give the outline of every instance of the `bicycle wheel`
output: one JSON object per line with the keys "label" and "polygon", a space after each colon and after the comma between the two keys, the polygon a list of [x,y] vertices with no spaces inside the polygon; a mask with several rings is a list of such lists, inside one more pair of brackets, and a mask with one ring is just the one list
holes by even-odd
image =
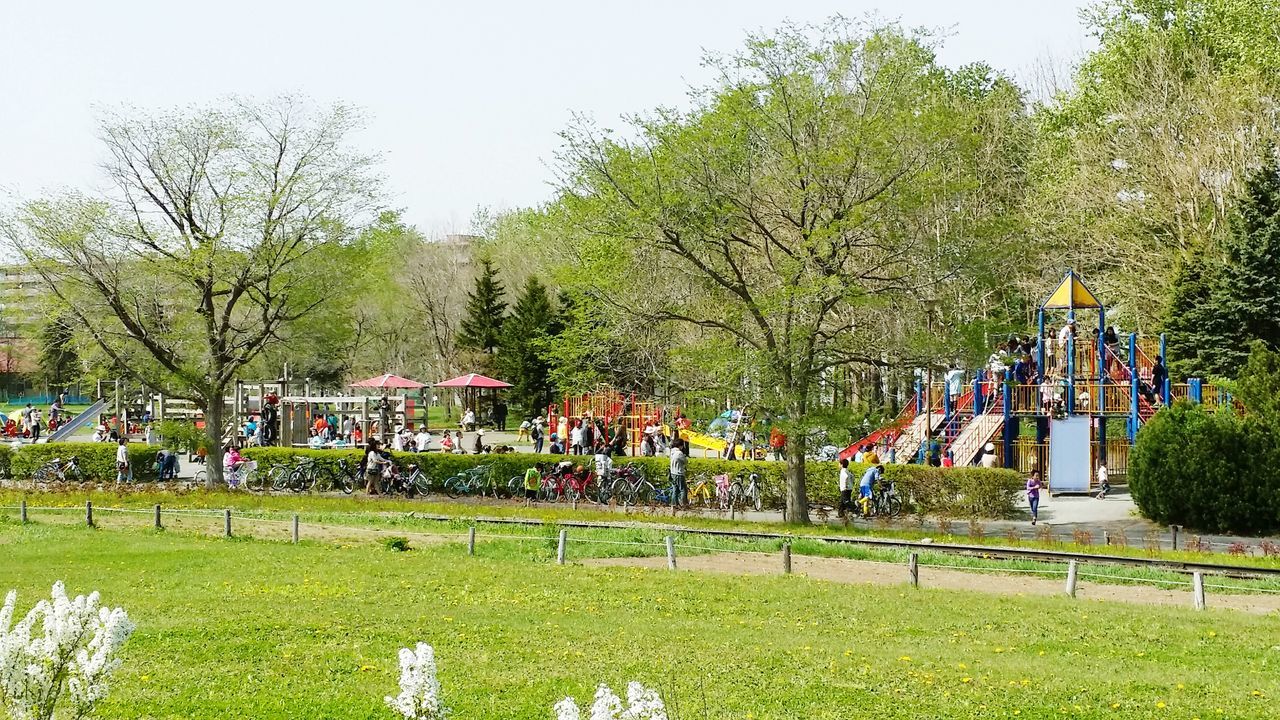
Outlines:
{"label": "bicycle wheel", "polygon": [[516,475],[510,478],[507,484],[510,497],[515,498],[520,497],[523,493],[523,486],[524,480],[523,476]]}
{"label": "bicycle wheel", "polygon": [[430,490],[430,485],[429,478],[419,470],[410,479],[410,483],[416,493],[422,496],[426,496]]}
{"label": "bicycle wheel", "polygon": [[728,506],[735,509],[742,509],[744,505],[745,492],[741,483],[736,481],[729,486],[728,495]]}
{"label": "bicycle wheel", "polygon": [[255,468],[246,471],[242,486],[247,491],[261,492],[266,489],[266,473],[258,472]]}
{"label": "bicycle wheel", "polygon": [[885,505],[885,511],[888,517],[898,517],[902,511],[903,501],[896,495],[891,495],[886,498]]}
{"label": "bicycle wheel", "polygon": [[443,484],[443,488],[446,495],[451,499],[455,499],[465,492],[461,486],[465,481],[464,477],[456,475],[446,479]]}
{"label": "bicycle wheel", "polygon": [[279,464],[271,467],[267,474],[266,483],[274,490],[278,491],[286,489],[290,473],[290,469],[287,465]]}
{"label": "bicycle wheel", "polygon": [[747,490],[747,498],[750,505],[754,510],[758,512],[762,510],[762,494],[760,488],[756,484],[752,483]]}
{"label": "bicycle wheel", "polygon": [[207,482],[207,472],[204,470],[199,470],[194,475],[192,481],[193,485],[202,486]]}
{"label": "bicycle wheel", "polygon": [[288,475],[286,481],[286,486],[291,490],[297,493],[302,492],[310,486],[310,481],[307,477],[308,472],[302,468],[295,468]]}
{"label": "bicycle wheel", "polygon": [[601,502],[604,503],[611,500],[621,505],[630,505],[633,501],[631,495],[631,485],[624,478],[617,478],[612,484],[609,489],[607,497],[603,497],[605,493],[603,486],[601,490],[602,497]]}
{"label": "bicycle wheel", "polygon": [[631,504],[640,505],[648,505],[653,503],[657,491],[655,487],[651,482],[644,480],[632,488]]}

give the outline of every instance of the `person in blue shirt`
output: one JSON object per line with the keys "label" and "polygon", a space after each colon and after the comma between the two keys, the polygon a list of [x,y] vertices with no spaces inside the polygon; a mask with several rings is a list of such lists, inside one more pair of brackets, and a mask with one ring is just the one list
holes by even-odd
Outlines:
{"label": "person in blue shirt", "polygon": [[859,501],[864,516],[869,515],[870,506],[875,485],[883,475],[884,468],[882,464],[869,468],[864,472],[861,478],[859,486]]}

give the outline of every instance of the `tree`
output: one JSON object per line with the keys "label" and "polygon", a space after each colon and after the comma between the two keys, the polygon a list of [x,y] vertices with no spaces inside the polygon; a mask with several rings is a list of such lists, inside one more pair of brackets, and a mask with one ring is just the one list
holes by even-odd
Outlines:
{"label": "tree", "polygon": [[352,228],[373,208],[377,184],[371,175],[372,159],[347,149],[346,137],[359,126],[353,110],[339,105],[319,111],[296,99],[283,98],[264,104],[237,102],[182,113],[107,117],[100,128],[108,158],[105,167],[113,192],[98,199],[75,195],[27,203],[3,228],[10,247],[42,277],[48,292],[72,312],[82,330],[119,368],[147,386],[194,402],[204,414],[210,442],[209,486],[220,484],[225,413],[224,400],[241,370],[287,338],[289,329],[321,310],[327,300],[341,295],[348,273],[343,263]]}
{"label": "tree", "polygon": [[38,337],[39,347],[39,373],[41,380],[51,392],[56,394],[56,389],[64,388],[78,378],[79,358],[75,345],[74,321],[64,313],[59,312],[53,315],[41,326]]}
{"label": "tree", "polygon": [[560,327],[550,296],[545,286],[535,277],[529,277],[509,316],[503,322],[500,349],[497,359],[497,365],[504,379],[514,385],[507,395],[528,414],[536,414],[552,400],[552,385],[550,379],[550,365],[547,354],[548,346],[558,335]]}
{"label": "tree", "polygon": [[502,326],[507,305],[504,299],[505,289],[497,276],[497,272],[490,260],[484,257],[480,262],[480,272],[475,281],[474,289],[468,293],[466,316],[462,319],[457,339],[459,346],[492,355],[501,343]]}
{"label": "tree", "polygon": [[831,371],[839,367],[887,365],[907,359],[901,345],[888,342],[882,328],[896,321],[895,308],[919,307],[965,270],[967,256],[1008,230],[990,221],[1017,200],[1007,152],[1022,120],[1020,92],[1007,81],[981,66],[950,72],[938,65],[927,38],[891,27],[865,28],[838,20],[814,32],[788,27],[772,36],[751,37],[744,53],[708,60],[722,75],[717,85],[694,92],[692,111],[661,110],[634,122],[635,140],[625,140],[586,124],[567,131],[562,188],[557,207],[581,259],[592,302],[605,303],[694,338],[695,343],[733,353],[722,360],[742,364],[765,414],[786,418],[788,428],[786,514],[792,522],[808,522],[805,467],[811,412]]}
{"label": "tree", "polygon": [[1262,342],[1266,348],[1280,349],[1280,156],[1272,152],[1247,180],[1244,189],[1229,218],[1229,233],[1222,243],[1223,262],[1212,265],[1191,265],[1180,272],[1175,283],[1174,303],[1166,326],[1172,345],[1169,352],[1177,358],[1173,367],[1182,372],[1203,377],[1236,377],[1250,353],[1250,342]]}

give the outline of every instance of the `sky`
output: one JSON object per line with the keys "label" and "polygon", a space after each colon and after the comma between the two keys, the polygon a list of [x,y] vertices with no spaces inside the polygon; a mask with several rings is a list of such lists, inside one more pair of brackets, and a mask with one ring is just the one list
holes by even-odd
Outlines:
{"label": "sky", "polygon": [[748,34],[787,22],[816,23],[838,14],[857,19],[867,14],[946,32],[940,60],[951,66],[982,60],[1025,81],[1044,60],[1062,67],[1092,47],[1077,15],[1086,0],[694,0],[633,3],[556,0],[351,1],[219,0],[215,2],[59,0],[0,0],[0,207],[67,187],[92,192],[106,187],[98,166],[104,156],[95,128],[102,111],[128,105],[158,109],[216,102],[230,95],[264,98],[298,92],[320,103],[340,101],[362,107],[367,125],[352,141],[359,149],[380,154],[388,205],[403,209],[406,219],[431,234],[467,231],[477,207],[497,211],[539,204],[549,198],[558,134],[578,113],[615,128],[624,114],[685,104],[688,90],[710,79],[699,63],[705,51],[732,52]]}

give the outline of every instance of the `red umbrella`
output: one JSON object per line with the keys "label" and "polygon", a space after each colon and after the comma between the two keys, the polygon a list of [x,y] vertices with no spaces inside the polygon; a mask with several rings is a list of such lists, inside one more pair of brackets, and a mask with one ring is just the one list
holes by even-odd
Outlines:
{"label": "red umbrella", "polygon": [[418,389],[426,386],[425,384],[396,375],[388,373],[351,384],[351,387],[358,388],[401,389]]}
{"label": "red umbrella", "polygon": [[472,373],[436,383],[434,387],[441,388],[464,388],[495,389],[512,388],[511,384],[475,373]]}

